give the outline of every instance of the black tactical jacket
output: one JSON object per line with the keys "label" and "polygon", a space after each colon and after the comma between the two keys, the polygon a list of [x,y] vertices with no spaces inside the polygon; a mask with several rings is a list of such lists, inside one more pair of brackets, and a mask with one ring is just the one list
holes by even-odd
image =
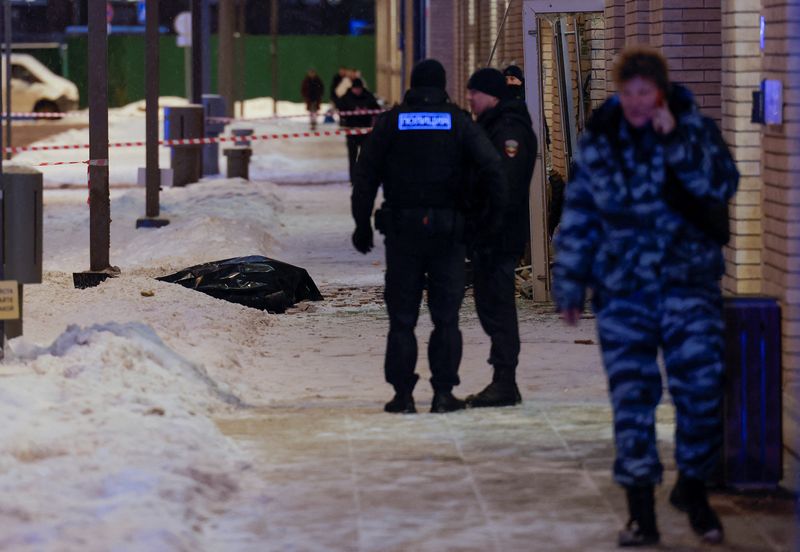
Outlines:
{"label": "black tactical jacket", "polygon": [[[518,100],[508,100],[500,102],[497,106],[482,113],[477,122],[484,129],[495,148],[501,155],[509,189],[509,206],[500,233],[487,244],[502,251],[521,255],[530,236],[529,221],[529,190],[537,153],[537,140],[532,128],[532,123],[525,103]],[[479,222],[485,216],[484,209],[480,207],[478,216]],[[483,234],[480,228],[477,235]]]}
{"label": "black tactical jacket", "polygon": [[469,171],[475,170],[488,189],[488,224],[498,228],[508,200],[507,184],[500,157],[485,135],[466,113],[450,102],[445,90],[433,88],[415,88],[408,91],[402,104],[379,116],[361,152],[354,176],[352,198],[352,212],[357,225],[369,225],[377,190],[383,184],[385,201],[388,208],[395,210],[422,208],[452,209],[461,212],[465,210]]}
{"label": "black tactical jacket", "polygon": [[[342,112],[350,112],[360,110],[369,110],[378,109],[379,105],[374,95],[365,88],[360,96],[355,95],[351,89],[335,102],[337,109]],[[375,114],[367,114],[365,115],[347,115],[341,117],[341,126],[349,128],[362,128],[371,126]]]}

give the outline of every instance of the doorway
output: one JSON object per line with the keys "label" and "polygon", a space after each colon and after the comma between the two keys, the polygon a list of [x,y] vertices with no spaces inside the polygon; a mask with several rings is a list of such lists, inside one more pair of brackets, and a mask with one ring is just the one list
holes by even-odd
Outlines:
{"label": "doorway", "polygon": [[606,97],[605,69],[604,14],[605,0],[523,0],[523,41],[526,99],[538,139],[539,150],[531,188],[530,206],[531,226],[532,295],[535,301],[549,300],[550,278],[550,264],[553,254],[551,243],[563,203],[563,193],[579,137],[593,108],[597,107]]}

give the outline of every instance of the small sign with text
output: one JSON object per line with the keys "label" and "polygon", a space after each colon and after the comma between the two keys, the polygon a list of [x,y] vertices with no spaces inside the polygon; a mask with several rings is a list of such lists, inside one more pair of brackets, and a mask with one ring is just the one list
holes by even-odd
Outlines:
{"label": "small sign with text", "polygon": [[10,280],[8,281],[0,281],[0,320],[14,320],[19,319],[20,315],[19,302],[19,286],[17,281]]}

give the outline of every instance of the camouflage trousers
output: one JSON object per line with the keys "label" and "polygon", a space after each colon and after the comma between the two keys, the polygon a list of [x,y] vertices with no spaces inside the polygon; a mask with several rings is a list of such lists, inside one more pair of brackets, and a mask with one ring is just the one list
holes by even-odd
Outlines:
{"label": "camouflage trousers", "polygon": [[706,479],[716,466],[722,438],[721,418],[723,365],[723,331],[721,294],[717,282],[704,286],[662,288],[655,286],[624,298],[614,297],[597,300],[596,309],[599,336],[613,410],[616,453],[613,478],[623,486],[660,483],[663,469],[656,447],[655,411],[662,395],[662,376],[657,360],[658,350],[662,351],[669,391],[676,411],[675,457],[678,468],[686,476]]}

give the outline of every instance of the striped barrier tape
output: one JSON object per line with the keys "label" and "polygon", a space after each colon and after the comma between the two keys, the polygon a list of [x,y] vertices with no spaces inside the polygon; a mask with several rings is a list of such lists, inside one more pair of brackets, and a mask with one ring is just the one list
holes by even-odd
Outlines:
{"label": "striped barrier tape", "polygon": [[109,166],[109,159],[98,159],[94,160],[72,161],[43,162],[32,166],[38,167],[59,166],[68,165],[72,165],[85,164],[89,166]]}
{"label": "striped barrier tape", "polygon": [[[206,121],[223,122],[252,122],[267,121],[281,119],[306,118],[309,117],[309,113],[300,114],[277,116],[250,118],[213,117],[207,117]],[[388,110],[383,109],[365,109],[363,110],[359,110],[336,112],[341,116],[364,115],[373,115],[382,113]],[[319,113],[320,115],[324,115],[324,113]]]}
{"label": "striped barrier tape", "polygon": [[[72,112],[11,112],[11,118],[38,119],[58,119],[66,117],[78,115],[81,112],[76,111]],[[5,118],[7,117],[7,113],[0,113],[0,117]]]}
{"label": "striped barrier tape", "polygon": [[[355,128],[330,131],[254,135],[245,137],[235,136],[229,136],[213,138],[203,138],[162,140],[157,143],[162,146],[203,145],[218,143],[233,142],[289,139],[346,135],[362,135],[370,133],[372,128]],[[66,150],[89,149],[88,143],[81,145],[63,145],[41,146],[19,147],[5,148],[5,152],[17,153],[27,151],[47,151]],[[65,161],[43,162],[32,166],[41,167],[82,164],[99,165],[108,165],[108,160],[100,160],[96,162],[85,161]],[[142,147],[146,146],[146,141],[137,141],[135,142],[121,142],[109,143],[109,148]]]}

